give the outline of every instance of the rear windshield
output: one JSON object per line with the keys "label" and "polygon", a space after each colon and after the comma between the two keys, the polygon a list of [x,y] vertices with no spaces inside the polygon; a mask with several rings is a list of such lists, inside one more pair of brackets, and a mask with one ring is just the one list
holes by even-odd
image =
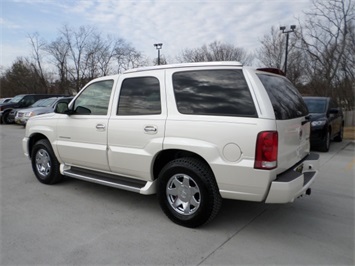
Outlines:
{"label": "rear windshield", "polygon": [[265,74],[257,74],[265,88],[267,92],[272,103],[276,119],[279,120],[285,120],[305,116],[309,113],[306,105],[297,89],[293,86],[291,82],[285,78],[277,76]]}

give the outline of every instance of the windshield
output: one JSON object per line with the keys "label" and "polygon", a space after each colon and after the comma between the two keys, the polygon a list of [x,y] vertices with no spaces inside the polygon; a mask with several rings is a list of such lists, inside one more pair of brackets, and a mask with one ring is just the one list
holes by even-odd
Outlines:
{"label": "windshield", "polygon": [[57,99],[58,98],[46,98],[48,99],[43,99],[39,100],[30,106],[33,107],[47,107],[53,104]]}
{"label": "windshield", "polygon": [[20,102],[21,98],[22,100],[24,96],[23,95],[20,95],[16,96],[9,101],[9,103],[16,103]]}
{"label": "windshield", "polygon": [[43,99],[39,100],[32,104],[30,107],[42,107],[43,106],[42,103],[47,99]]}
{"label": "windshield", "polygon": [[309,99],[305,98],[304,100],[308,108],[310,114],[311,113],[325,113],[326,109],[326,103],[327,103],[325,99]]}

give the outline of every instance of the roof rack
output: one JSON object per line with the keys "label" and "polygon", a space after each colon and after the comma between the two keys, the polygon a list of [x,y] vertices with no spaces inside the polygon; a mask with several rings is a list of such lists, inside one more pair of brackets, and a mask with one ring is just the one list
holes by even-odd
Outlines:
{"label": "roof rack", "polygon": [[205,67],[212,66],[243,66],[243,64],[239,62],[235,61],[215,61],[213,62],[202,62],[186,63],[172,64],[155,66],[143,67],[131,69],[125,71],[122,73],[131,73],[136,72],[153,70],[162,69],[180,68],[187,67],[202,67],[207,66]]}

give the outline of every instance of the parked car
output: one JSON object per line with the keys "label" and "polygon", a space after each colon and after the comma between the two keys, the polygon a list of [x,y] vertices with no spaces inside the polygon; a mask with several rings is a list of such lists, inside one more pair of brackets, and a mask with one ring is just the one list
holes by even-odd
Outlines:
{"label": "parked car", "polygon": [[189,227],[197,227],[213,219],[220,209],[223,199],[242,200],[269,203],[285,203],[292,202],[301,196],[311,193],[311,186],[319,172],[319,155],[310,152],[310,124],[307,107],[298,91],[286,77],[269,69],[248,68],[237,62],[203,62],[151,67],[128,70],[119,75],[107,76],[90,81],[70,103],[58,103],[55,112],[33,117],[27,123],[25,136],[22,143],[25,155],[30,158],[33,171],[38,180],[46,185],[61,182],[65,176],[136,192],[144,195],[157,193],[162,210],[174,223]]}
{"label": "parked car", "polygon": [[16,116],[9,117],[10,112],[14,109],[19,108],[25,108],[31,105],[37,101],[41,99],[53,97],[65,96],[66,95],[36,94],[20,94],[22,95],[18,95],[13,98],[8,102],[1,104],[0,105],[0,122],[4,124],[9,124],[14,123],[14,117]]}
{"label": "parked car", "polygon": [[6,103],[10,101],[12,98],[0,98],[0,104]]}
{"label": "parked car", "polygon": [[331,140],[342,141],[343,137],[344,122],[344,118],[342,110],[337,104],[334,100],[329,97],[303,97],[304,100],[308,108],[310,114],[311,124],[311,146],[321,151],[326,152],[329,150]]}
{"label": "parked car", "polygon": [[12,122],[16,122],[15,120],[18,111],[23,110],[23,111],[29,108],[32,108],[41,106],[43,103],[44,102],[49,99],[55,99],[58,97],[52,97],[54,98],[49,98],[41,99],[37,101],[31,105],[27,107],[23,108],[18,108],[12,109],[9,113],[7,117],[7,120]]}
{"label": "parked car", "polygon": [[59,100],[63,102],[69,103],[72,99],[74,97],[51,97],[53,98],[42,99],[38,101],[32,105],[28,108],[24,109],[18,109],[20,110],[15,109],[13,110],[17,110],[16,112],[15,119],[15,123],[25,126],[27,122],[31,117],[42,114],[54,112],[54,110]]}

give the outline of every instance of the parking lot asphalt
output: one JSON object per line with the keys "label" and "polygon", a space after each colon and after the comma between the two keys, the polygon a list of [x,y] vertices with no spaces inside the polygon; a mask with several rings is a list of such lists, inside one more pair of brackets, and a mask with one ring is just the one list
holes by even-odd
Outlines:
{"label": "parking lot asphalt", "polygon": [[354,204],[355,145],[353,141],[333,142],[328,153],[321,153],[321,165],[320,174],[313,186],[311,195],[298,199],[293,203],[281,205],[225,200],[220,212],[212,222],[200,228],[190,229],[175,225],[161,212],[156,196],[145,196],[134,193],[72,179],[54,186],[49,186],[39,183],[32,172],[30,161],[23,155],[21,141],[24,135],[24,128],[16,125],[0,125],[1,158],[0,179],[0,245],[0,265],[197,265],[354,265],[354,221],[355,217]]}

